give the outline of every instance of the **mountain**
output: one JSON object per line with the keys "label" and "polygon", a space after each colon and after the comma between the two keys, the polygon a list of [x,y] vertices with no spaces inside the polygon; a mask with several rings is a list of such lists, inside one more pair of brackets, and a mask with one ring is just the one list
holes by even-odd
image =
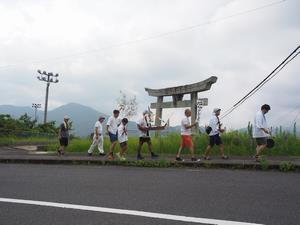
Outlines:
{"label": "mountain", "polygon": [[0,114],[8,114],[15,118],[19,118],[20,116],[25,114],[26,113],[33,118],[34,116],[34,112],[33,108],[29,107],[23,107],[8,105],[0,105]]}
{"label": "mountain", "polygon": [[57,125],[58,125],[63,122],[63,118],[66,114],[67,115],[71,118],[72,124],[72,129],[74,129],[72,133],[76,136],[81,136],[79,137],[88,136],[92,131],[93,133],[93,127],[95,123],[99,116],[103,116],[108,119],[108,115],[101,113],[90,107],[75,103],[70,103],[65,105],[64,105],[57,108],[48,112],[48,121],[56,121]]}
{"label": "mountain", "polygon": [[[53,110],[48,111],[47,121],[55,121],[57,126],[63,121],[63,117],[66,115],[70,116],[72,122],[72,126],[73,132],[72,132],[75,136],[84,137],[88,136],[89,134],[93,132],[93,127],[96,121],[100,116],[104,116],[107,120],[109,116],[94,109],[93,108],[76,103],[70,103],[59,107]],[[34,109],[30,107],[23,107],[8,105],[0,105],[0,114],[8,114],[15,118],[19,118],[22,115],[26,113],[34,119]],[[130,132],[130,135],[135,135],[137,134],[135,122],[129,121],[128,128]],[[38,118],[38,122],[42,124],[44,111],[38,110],[37,116]]]}

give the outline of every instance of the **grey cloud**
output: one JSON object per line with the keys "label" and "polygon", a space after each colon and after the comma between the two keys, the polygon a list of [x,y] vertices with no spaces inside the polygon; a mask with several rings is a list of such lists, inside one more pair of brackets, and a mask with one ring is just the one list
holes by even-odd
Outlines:
{"label": "grey cloud", "polygon": [[[65,7],[69,1],[43,1],[38,4],[34,1],[23,3],[16,1],[0,2],[0,11],[4,6],[9,17],[11,12],[19,14],[26,20],[15,18],[18,28],[6,28],[12,36],[0,34],[0,65],[12,64],[20,62],[26,62],[7,69],[0,69],[1,87],[7,94],[0,97],[1,104],[29,105],[34,101],[43,102],[45,86],[35,78],[37,69],[61,73],[60,83],[50,87],[50,97],[51,108],[71,101],[85,104],[105,113],[109,113],[114,108],[120,89],[131,94],[136,93],[140,106],[140,112],[156,99],[148,96],[143,87],[159,88],[197,82],[215,74],[219,79],[209,92],[202,93],[198,96],[209,98],[209,105],[203,109],[203,123],[209,119],[212,109],[216,106],[227,109],[268,74],[271,70],[299,44],[300,22],[296,12],[300,2],[291,0],[277,6],[219,23],[201,27],[197,29],[143,42],[101,50],[104,47],[130,40],[134,40],[176,29],[189,25],[196,24],[246,9],[268,3],[270,1],[248,1],[243,4],[238,1],[211,1],[205,4],[201,1],[167,1],[158,1],[117,1],[113,4],[109,1],[76,1],[65,12],[69,19],[62,18],[61,22],[65,27],[60,27],[58,18],[52,23],[45,18],[40,19],[32,13],[40,10],[53,16],[57,8],[58,17],[62,15],[61,7]],[[269,102],[274,107],[270,119],[292,108],[295,102],[299,102],[298,82],[299,58],[275,79],[224,121],[228,126],[237,127],[245,126],[248,120],[252,120],[253,115],[262,103]],[[174,124],[178,124],[178,120],[182,115],[182,110],[173,110],[176,112],[173,120]],[[73,54],[86,50],[92,50],[86,54]],[[67,26],[72,19],[78,24]],[[68,55],[72,57],[45,60]],[[36,60],[43,62],[33,64],[27,63]],[[93,48],[101,51],[92,52]],[[166,117],[170,111],[165,112]]]}

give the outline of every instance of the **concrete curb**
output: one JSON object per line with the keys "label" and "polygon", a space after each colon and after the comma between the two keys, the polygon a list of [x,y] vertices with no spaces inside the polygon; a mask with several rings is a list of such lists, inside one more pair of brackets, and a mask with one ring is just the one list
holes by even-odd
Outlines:
{"label": "concrete curb", "polygon": [[251,162],[249,160],[237,163],[231,163],[228,161],[220,162],[214,161],[188,162],[178,162],[170,160],[149,160],[137,161],[133,160],[125,161],[112,161],[104,160],[97,158],[89,158],[91,159],[83,158],[71,158],[54,156],[40,157],[30,157],[26,156],[22,157],[18,156],[10,157],[0,156],[0,163],[6,163],[39,164],[55,164],[62,165],[60,164],[71,165],[102,165],[100,166],[109,165],[118,166],[141,167],[174,168],[214,168],[246,170],[268,170],[288,172],[290,171],[295,172],[300,172],[300,165],[297,163],[285,161],[286,162],[278,162],[274,163],[266,161],[260,163],[256,162]]}

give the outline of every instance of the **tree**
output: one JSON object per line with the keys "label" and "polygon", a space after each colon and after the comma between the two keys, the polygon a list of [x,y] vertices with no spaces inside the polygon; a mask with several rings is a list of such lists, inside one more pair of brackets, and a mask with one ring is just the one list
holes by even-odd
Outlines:
{"label": "tree", "polygon": [[51,135],[55,135],[58,133],[58,129],[55,125],[54,121],[49,122],[45,124],[37,124],[35,120],[32,120],[32,118],[26,114],[22,115],[19,119],[15,119],[13,118],[9,115],[4,114],[0,114],[0,136],[31,136],[42,135],[42,136],[50,134]]}
{"label": "tree", "polygon": [[120,113],[121,117],[125,117],[129,119],[136,115],[137,114],[138,104],[136,100],[136,96],[129,98],[128,97],[124,92],[120,91],[120,96],[117,100],[117,107],[120,111]]}
{"label": "tree", "polygon": [[23,124],[25,129],[33,129],[35,126],[36,125],[36,121],[35,120],[31,120],[31,117],[27,115],[29,114],[26,113],[25,114],[20,116],[19,121]]}

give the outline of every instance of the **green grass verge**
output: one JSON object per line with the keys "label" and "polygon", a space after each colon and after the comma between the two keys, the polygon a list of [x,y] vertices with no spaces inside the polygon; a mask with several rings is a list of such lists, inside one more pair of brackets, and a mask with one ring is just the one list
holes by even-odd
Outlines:
{"label": "green grass verge", "polygon": [[[246,133],[238,132],[229,132],[221,136],[225,145],[225,150],[226,154],[230,155],[245,156],[253,155],[255,151],[255,143]],[[292,135],[284,135],[274,137],[276,144],[274,148],[265,150],[264,155],[277,156],[300,156],[300,140]],[[160,154],[176,154],[177,151],[180,144],[180,135],[175,133],[170,133],[169,135],[159,138],[152,138],[153,150]],[[92,141],[92,140],[87,138],[85,139],[75,139],[71,140],[67,151],[72,152],[86,152],[88,149]],[[198,134],[193,136],[195,148],[197,154],[203,154],[205,148],[208,142],[208,137],[204,134]],[[135,154],[138,143],[138,137],[130,137],[128,143],[128,148],[127,153],[131,154]],[[57,143],[48,145],[47,148],[48,151],[55,151],[59,146],[58,141]],[[104,148],[107,153],[109,146],[109,141],[106,137],[104,143]],[[212,155],[218,155],[219,152],[216,146],[212,151]],[[147,153],[147,147],[145,143],[142,150],[143,153]],[[118,145],[115,151],[118,151],[119,147]],[[189,153],[186,149],[183,153]]]}
{"label": "green grass verge", "polygon": [[14,137],[0,137],[0,146],[7,145],[13,145],[22,143],[26,144],[35,143],[46,143],[53,142],[56,140],[52,138],[42,137],[28,137],[24,138]]}

